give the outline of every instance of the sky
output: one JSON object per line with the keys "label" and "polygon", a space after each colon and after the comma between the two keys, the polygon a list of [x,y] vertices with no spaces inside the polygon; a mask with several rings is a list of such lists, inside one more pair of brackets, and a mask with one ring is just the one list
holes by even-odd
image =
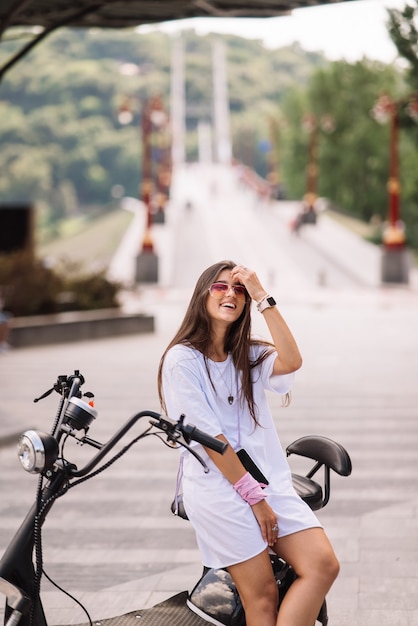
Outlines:
{"label": "sky", "polygon": [[353,0],[346,2],[338,2],[328,5],[294,10],[291,16],[258,19],[246,18],[197,18],[163,23],[158,26],[141,26],[139,32],[149,32],[153,30],[160,30],[171,33],[186,29],[194,28],[198,34],[206,34],[211,32],[228,33],[252,39],[261,39],[266,47],[277,48],[289,45],[296,41],[307,51],[321,51],[331,60],[343,59],[349,62],[354,62],[365,57],[392,64],[396,57],[396,49],[387,32],[386,22],[388,18],[387,8],[401,9],[407,4],[407,0]]}

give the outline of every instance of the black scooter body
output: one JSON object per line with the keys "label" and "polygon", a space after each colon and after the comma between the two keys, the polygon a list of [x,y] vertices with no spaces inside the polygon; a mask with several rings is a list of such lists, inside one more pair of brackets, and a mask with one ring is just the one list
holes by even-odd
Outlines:
{"label": "black scooter body", "polygon": [[[42,525],[56,499],[66,493],[73,486],[94,476],[115,461],[140,439],[151,434],[166,438],[172,447],[183,446],[203,464],[202,460],[188,444],[192,439],[223,454],[226,445],[188,424],[184,424],[184,415],[175,422],[152,411],[143,411],[131,417],[105,445],[86,437],[88,428],[83,428],[84,436],[80,438],[78,431],[84,418],[91,419],[88,408],[83,409],[79,400],[66,412],[69,401],[76,397],[80,398],[79,389],[84,380],[77,369],[72,377],[59,377],[53,389],[45,393],[44,397],[54,390],[65,390],[51,435],[46,435],[58,444],[63,433],[99,450],[84,468],[79,469],[62,458],[54,460],[46,471],[42,471],[36,500],[0,561],[0,594],[6,595],[5,626],[48,626],[40,598],[40,582],[42,574],[42,558],[40,536]],[[142,626],[203,626],[209,622],[221,626],[245,626],[245,618],[239,596],[227,571],[204,568],[203,575],[190,594],[183,592],[149,609],[136,611],[117,617],[100,620],[101,626],[137,626],[140,617]],[[330,487],[330,468],[344,476],[351,474],[351,463],[349,455],[340,445],[329,439],[316,437],[302,437],[287,448],[287,454],[298,454],[315,460],[316,464],[306,476],[293,476],[296,491],[315,510],[323,507],[328,502]],[[112,459],[99,469],[95,469],[99,463],[138,420],[143,417],[147,418],[151,426],[132,441]],[[272,564],[281,599],[295,578],[295,573],[289,565],[279,558],[272,556]],[[322,465],[324,469],[324,493],[320,484],[311,479]],[[325,626],[327,622],[325,603],[318,620]],[[184,508],[179,507],[178,513],[187,519]]]}

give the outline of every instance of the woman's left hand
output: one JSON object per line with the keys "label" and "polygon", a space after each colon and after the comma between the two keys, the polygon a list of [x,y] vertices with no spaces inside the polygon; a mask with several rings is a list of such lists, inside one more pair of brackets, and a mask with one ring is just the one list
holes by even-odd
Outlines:
{"label": "woman's left hand", "polygon": [[269,546],[273,546],[277,540],[278,536],[278,525],[275,513],[267,502],[266,500],[262,500],[256,504],[252,505],[252,509],[260,528],[263,538],[268,544]]}
{"label": "woman's left hand", "polygon": [[[278,375],[292,373],[301,367],[302,363],[302,358],[294,338],[284,319],[276,306],[265,308],[263,313],[270,331],[271,335],[277,354],[272,373]],[[231,271],[231,279],[235,282],[239,282],[244,285],[251,298],[259,303],[269,294],[263,287],[257,275],[253,270],[241,265],[237,265]]]}
{"label": "woman's left hand", "polygon": [[256,273],[252,270],[248,268],[241,265],[236,265],[231,271],[231,277],[234,282],[238,282],[242,283],[245,287],[251,298],[257,302],[259,302],[263,297],[267,295],[266,291],[263,287]]}

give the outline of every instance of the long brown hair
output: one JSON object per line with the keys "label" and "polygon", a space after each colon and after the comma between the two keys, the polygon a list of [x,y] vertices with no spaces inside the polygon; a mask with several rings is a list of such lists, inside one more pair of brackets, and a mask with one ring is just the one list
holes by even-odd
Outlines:
{"label": "long brown hair", "polygon": [[[158,392],[162,409],[166,411],[162,387],[162,371],[165,357],[168,351],[175,345],[180,344],[189,345],[201,352],[207,360],[211,346],[212,338],[211,319],[207,311],[206,303],[210,286],[223,270],[231,270],[237,265],[233,261],[225,260],[212,265],[203,272],[197,282],[183,320],[178,331],[166,349],[160,361],[158,372]],[[274,348],[273,344],[260,340],[255,341],[251,336],[251,299],[248,295],[241,315],[228,329],[225,338],[224,349],[226,353],[231,353],[234,365],[242,376],[242,393],[248,404],[251,415],[255,422],[258,423],[255,406],[251,376],[251,370],[262,362]],[[266,347],[255,362],[250,360],[250,345],[260,344]],[[209,369],[208,374],[210,379]]]}

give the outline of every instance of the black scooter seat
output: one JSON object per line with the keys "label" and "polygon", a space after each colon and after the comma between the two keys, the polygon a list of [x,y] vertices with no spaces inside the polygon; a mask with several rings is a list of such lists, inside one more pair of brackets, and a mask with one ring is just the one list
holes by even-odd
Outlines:
{"label": "black scooter seat", "polygon": [[321,509],[323,505],[323,493],[321,485],[309,478],[292,473],[292,479],[293,485],[297,493],[309,506],[314,511]]}

